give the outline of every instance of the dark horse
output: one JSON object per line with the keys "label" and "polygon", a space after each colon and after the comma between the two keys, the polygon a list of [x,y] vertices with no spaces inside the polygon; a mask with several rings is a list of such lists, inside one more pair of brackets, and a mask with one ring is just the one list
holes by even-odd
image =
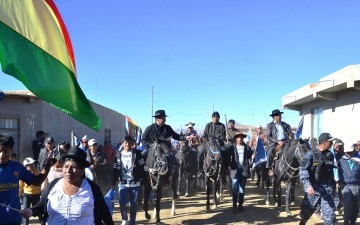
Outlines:
{"label": "dark horse", "polygon": [[210,199],[211,189],[213,192],[213,208],[217,208],[217,198],[216,193],[219,186],[219,182],[222,160],[221,151],[220,146],[218,142],[212,139],[208,140],[210,141],[205,141],[201,146],[205,152],[204,160],[203,164],[203,168],[205,176],[206,189],[207,199],[205,212],[209,212],[210,210]]}
{"label": "dark horse", "polygon": [[[182,178],[185,178],[186,191],[185,192],[185,197],[189,197],[189,182],[192,178],[196,174],[198,169],[197,154],[196,152],[190,149],[189,143],[186,139],[186,141],[181,141],[180,144],[180,148],[178,153],[176,157],[178,161],[179,167],[179,177],[178,181],[177,194],[180,195],[180,191],[181,183]],[[196,185],[196,182],[193,183]]]}
{"label": "dark horse", "polygon": [[160,203],[162,196],[162,190],[164,185],[171,185],[172,203],[172,209],[171,214],[175,216],[175,201],[177,198],[176,189],[177,169],[175,156],[172,155],[170,150],[168,146],[165,142],[157,141],[150,145],[149,150],[147,154],[146,165],[146,169],[148,173],[148,178],[145,182],[144,187],[144,204],[145,218],[150,219],[151,217],[148,212],[149,198],[152,189],[155,193],[156,199],[154,215],[156,219],[157,224],[161,224],[160,219]]}
{"label": "dark horse", "polygon": [[[275,160],[273,183],[273,194],[274,200],[278,208],[278,211],[281,211],[281,194],[282,196],[281,182],[286,182],[286,203],[285,207],[288,217],[291,217],[292,215],[289,209],[290,202],[294,201],[294,192],[296,180],[298,176],[299,172],[299,166],[303,157],[310,147],[307,141],[300,139],[285,142],[284,148],[279,151],[278,155],[277,160]],[[267,198],[268,200],[268,193]]]}

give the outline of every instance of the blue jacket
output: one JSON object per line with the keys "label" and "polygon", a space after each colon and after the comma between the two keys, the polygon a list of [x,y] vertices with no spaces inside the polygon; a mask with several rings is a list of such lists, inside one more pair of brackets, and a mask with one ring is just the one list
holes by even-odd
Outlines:
{"label": "blue jacket", "polygon": [[[339,180],[342,185],[351,184],[356,185],[360,185],[360,157],[358,153],[356,153],[354,157],[350,159],[345,156],[342,157],[339,161],[338,167],[339,173]],[[352,160],[354,163],[352,170],[350,170],[349,161],[350,160]]]}

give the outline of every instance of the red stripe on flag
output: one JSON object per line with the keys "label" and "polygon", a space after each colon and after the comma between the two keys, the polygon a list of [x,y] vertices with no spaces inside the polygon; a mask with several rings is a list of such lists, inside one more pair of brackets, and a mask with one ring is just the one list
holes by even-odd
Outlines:
{"label": "red stripe on flag", "polygon": [[59,24],[64,38],[68,53],[73,65],[75,70],[74,73],[77,78],[76,70],[74,54],[72,45],[69,34],[66,27],[64,22],[53,0],[45,0],[46,4],[47,3],[54,13],[57,19]]}

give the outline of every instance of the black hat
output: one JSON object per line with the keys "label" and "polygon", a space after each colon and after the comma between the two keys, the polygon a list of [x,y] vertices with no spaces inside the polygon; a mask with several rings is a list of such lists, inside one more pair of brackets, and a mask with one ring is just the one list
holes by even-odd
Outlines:
{"label": "black hat", "polygon": [[54,139],[52,137],[48,137],[45,139],[45,143],[50,143],[48,142],[53,143],[54,143]]}
{"label": "black hat", "polygon": [[85,168],[90,166],[90,164],[86,159],[87,155],[85,151],[81,149],[76,146],[72,146],[68,153],[68,154],[62,156],[62,161],[66,161],[64,160],[68,158],[74,159],[74,161],[85,167]]}
{"label": "black hat", "polygon": [[323,133],[319,136],[318,141],[320,145],[321,143],[328,140],[331,141],[335,140],[337,138],[332,137],[329,133]]}
{"label": "black hat", "polygon": [[278,109],[274,109],[276,110],[273,110],[271,115],[269,115],[273,117],[274,116],[283,114],[284,113],[279,111],[281,110]]}
{"label": "black hat", "polygon": [[159,117],[163,117],[163,116],[167,117],[166,112],[165,114],[165,110],[158,110],[154,113],[156,114],[152,117],[158,118]]}
{"label": "black hat", "polygon": [[216,111],[212,113],[212,118],[214,118],[215,117],[220,118],[220,114]]}
{"label": "black hat", "polygon": [[235,120],[231,119],[227,122],[230,123],[235,124]]}
{"label": "black hat", "polygon": [[47,135],[48,133],[43,132],[45,131],[40,130],[36,132],[36,136],[39,136],[44,134]]}

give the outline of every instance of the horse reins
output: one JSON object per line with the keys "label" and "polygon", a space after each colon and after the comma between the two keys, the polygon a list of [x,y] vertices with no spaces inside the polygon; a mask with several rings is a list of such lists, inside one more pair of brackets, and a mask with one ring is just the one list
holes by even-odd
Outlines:
{"label": "horse reins", "polygon": [[[283,164],[283,167],[285,172],[290,179],[293,178],[295,178],[299,176],[299,174],[298,172],[295,176],[294,174],[297,172],[295,171],[299,171],[299,168],[295,168],[290,165],[286,160],[285,156],[287,152],[286,152],[281,156],[282,160],[285,164]],[[297,145],[295,152],[295,154],[299,151],[300,147],[300,141]],[[286,163],[286,166],[292,170],[294,171],[292,172],[294,173],[290,174],[285,167],[285,165]]]}

